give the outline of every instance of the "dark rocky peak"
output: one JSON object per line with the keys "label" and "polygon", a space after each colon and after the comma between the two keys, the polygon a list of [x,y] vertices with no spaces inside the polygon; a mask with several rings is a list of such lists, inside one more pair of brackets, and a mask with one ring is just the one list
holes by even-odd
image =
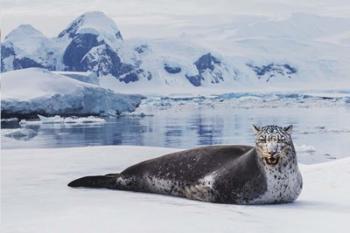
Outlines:
{"label": "dark rocky peak", "polygon": [[218,58],[214,57],[211,53],[206,53],[208,54],[203,55],[194,63],[197,68],[199,72],[202,72],[207,69],[212,70],[214,70],[214,65],[217,64],[221,64],[221,62]]}
{"label": "dark rocky peak", "polygon": [[281,64],[271,63],[264,65],[256,65],[248,63],[247,66],[251,68],[255,73],[259,79],[266,78],[267,82],[271,80],[271,78],[278,76],[284,76],[292,79],[292,75],[297,73],[297,68],[289,64]]}
{"label": "dark rocky peak", "polygon": [[180,73],[182,69],[181,68],[179,65],[170,63],[166,62],[168,63],[164,63],[164,68],[168,73],[173,74]]}
{"label": "dark rocky peak", "polygon": [[85,70],[81,64],[81,62],[84,56],[94,47],[99,45],[100,44],[97,39],[97,35],[91,34],[77,34],[73,39],[66,49],[63,56],[63,63],[67,66],[67,70],[74,71],[85,71]]}
{"label": "dark rocky peak", "polygon": [[220,68],[216,70],[216,66],[221,66],[222,62],[216,57],[211,54],[212,53],[207,53],[198,58],[194,63],[198,71],[197,75],[186,75],[187,80],[193,85],[197,87],[202,85],[202,82],[206,79],[203,75],[204,72],[207,71],[211,74],[212,78],[210,82],[214,84],[219,82],[224,81]]}

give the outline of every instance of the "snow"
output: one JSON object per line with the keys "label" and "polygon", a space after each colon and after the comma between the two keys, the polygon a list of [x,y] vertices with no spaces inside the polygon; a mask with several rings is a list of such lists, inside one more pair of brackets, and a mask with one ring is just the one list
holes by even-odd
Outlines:
{"label": "snow", "polygon": [[15,50],[15,51],[18,56],[18,57],[22,57],[26,56],[35,57],[35,54],[39,53],[37,57],[41,57],[43,52],[44,54],[43,48],[47,47],[49,42],[48,38],[47,38],[39,31],[32,26],[27,24],[24,24],[19,26],[8,34],[4,39],[4,43],[11,43],[16,45]]}
{"label": "snow", "polygon": [[[2,73],[1,80],[4,90],[2,94],[2,99],[30,100],[36,98],[44,97],[48,96],[49,97],[59,93],[64,94],[62,95],[72,94],[81,90],[86,84],[80,82],[76,82],[72,80],[59,75],[54,74],[46,70],[42,69],[32,68],[15,71],[11,71],[3,74]],[[21,83],[21,85],[17,84]]]}
{"label": "snow", "polygon": [[304,180],[304,188],[296,203],[281,205],[242,206],[207,203],[160,195],[107,190],[83,189],[74,189],[67,187],[67,183],[73,179],[82,176],[118,172],[135,163],[167,153],[178,151],[178,149],[125,146],[107,146],[103,147],[91,147],[56,149],[48,149],[2,150],[2,232],[53,232],[154,232],[235,232],[296,232],[347,232],[348,226],[348,217],[350,213],[350,186],[348,181],[350,177],[350,158],[314,165],[304,165],[300,167]]}
{"label": "snow", "polygon": [[55,44],[43,34],[32,26],[28,24],[22,24],[9,33],[5,38],[1,45],[15,53],[7,57],[2,58],[3,66],[3,70],[6,71],[13,70],[17,66],[28,66],[25,61],[21,61],[21,59],[29,59],[42,66],[47,67],[54,67],[59,61],[58,54],[54,52],[56,51]]}
{"label": "snow", "polygon": [[28,69],[6,72],[1,75],[2,92],[1,111],[11,115],[34,115],[38,114],[55,115],[59,114],[68,115],[115,115],[125,111],[134,111],[140,102],[142,97],[135,95],[121,95],[95,85],[83,82],[61,75],[53,73],[43,69],[35,68],[28,68]]}
{"label": "snow", "polygon": [[80,81],[93,84],[98,84],[99,82],[98,78],[95,73],[91,72],[81,72],[63,71],[55,71],[52,73],[63,75],[79,81]]}
{"label": "snow", "polygon": [[99,42],[103,40],[113,48],[118,49],[120,45],[122,40],[121,36],[118,38],[115,36],[121,33],[120,32],[116,24],[112,19],[107,16],[102,12],[98,11],[91,11],[83,14],[73,21],[63,32],[62,36],[66,35],[64,34],[65,30],[69,30],[69,29],[73,28],[75,34],[82,34],[86,33],[98,35]]}
{"label": "snow", "polygon": [[306,152],[311,153],[316,151],[316,148],[314,146],[310,145],[303,145],[305,144],[299,146],[295,146],[296,151],[298,151],[300,153],[304,153]]}

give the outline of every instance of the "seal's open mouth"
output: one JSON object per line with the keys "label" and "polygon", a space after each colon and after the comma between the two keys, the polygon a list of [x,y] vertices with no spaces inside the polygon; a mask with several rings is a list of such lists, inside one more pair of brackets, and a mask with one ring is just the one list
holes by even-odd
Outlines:
{"label": "seal's open mouth", "polygon": [[279,157],[264,157],[265,162],[269,165],[276,165],[279,161]]}

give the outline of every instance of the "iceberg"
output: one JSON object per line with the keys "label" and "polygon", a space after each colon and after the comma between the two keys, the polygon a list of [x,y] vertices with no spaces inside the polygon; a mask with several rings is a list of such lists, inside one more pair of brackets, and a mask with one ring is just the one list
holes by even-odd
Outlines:
{"label": "iceberg", "polygon": [[143,97],[140,95],[130,95],[118,94],[108,89],[92,84],[76,80],[59,74],[55,74],[47,70],[38,68],[30,68],[3,73],[1,77],[2,90],[1,109],[1,115],[5,118],[13,117],[24,118],[36,118],[37,115],[50,116],[58,115],[63,116],[111,116],[119,115],[124,112],[132,112],[138,107]]}

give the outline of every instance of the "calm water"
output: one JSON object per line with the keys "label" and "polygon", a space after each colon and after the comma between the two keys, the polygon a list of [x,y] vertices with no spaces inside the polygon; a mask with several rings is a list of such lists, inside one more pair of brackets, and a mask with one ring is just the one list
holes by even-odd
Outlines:
{"label": "calm water", "polygon": [[[250,127],[252,123],[259,125],[272,124],[283,125],[294,124],[293,138],[301,161],[305,163],[311,163],[324,161],[342,157],[350,156],[350,107],[344,107],[315,107],[311,108],[291,107],[248,109],[229,109],[221,110],[204,107],[194,109],[190,111],[182,109],[158,111],[152,116],[141,117],[127,116],[114,119],[108,119],[105,124],[87,124],[83,125],[61,124],[48,124],[25,126],[24,129],[30,129],[32,134],[29,138],[16,138],[3,136],[14,129],[3,129],[10,127],[2,124],[2,148],[30,148],[86,146],[101,145],[130,145],[153,146],[181,148],[189,148],[200,145],[225,144],[247,144],[252,145],[254,141],[254,135]],[[13,125],[9,128],[15,128],[19,126]]]}

